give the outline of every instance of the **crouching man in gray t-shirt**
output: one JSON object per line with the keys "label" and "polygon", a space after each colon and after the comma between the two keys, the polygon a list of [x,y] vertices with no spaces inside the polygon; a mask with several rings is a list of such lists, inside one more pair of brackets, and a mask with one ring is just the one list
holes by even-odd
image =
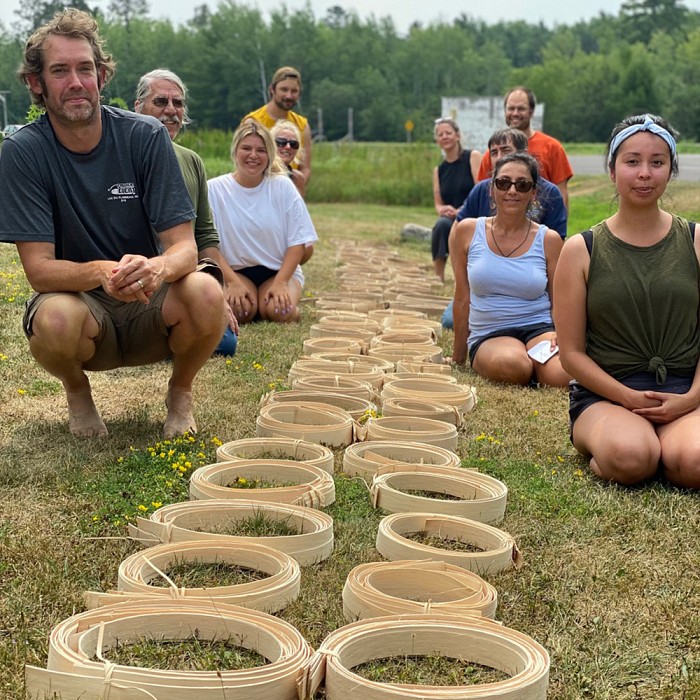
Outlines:
{"label": "crouching man in gray t-shirt", "polygon": [[114,62],[104,51],[95,21],[86,13],[71,9],[58,14],[29,38],[19,76],[27,84],[33,101],[47,110],[45,115],[4,142],[0,159],[0,240],[16,244],[27,278],[37,293],[28,301],[23,325],[34,357],[48,371],[61,380],[66,391],[71,432],[84,438],[108,433],[94,403],[86,370],[105,370],[120,366],[146,364],[172,356],[173,368],[166,399],[168,413],[164,428],[166,437],[197,430],[192,413],[192,381],[220,340],[226,321],[222,288],[213,277],[195,271],[197,256],[191,222],[195,215],[164,125],[151,118],[100,105],[100,92],[114,72]]}

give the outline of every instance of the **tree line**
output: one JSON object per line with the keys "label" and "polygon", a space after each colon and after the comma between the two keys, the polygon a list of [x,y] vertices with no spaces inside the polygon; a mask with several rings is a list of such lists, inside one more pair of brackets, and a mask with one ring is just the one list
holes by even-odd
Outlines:
{"label": "tree line", "polygon": [[139,75],[156,67],[167,67],[182,76],[190,92],[189,108],[194,128],[232,129],[246,113],[267,101],[266,83],[278,66],[293,65],[302,72],[303,90],[299,107],[317,131],[322,114],[323,134],[329,140],[341,139],[348,133],[348,110],[352,107],[354,139],[365,141],[403,141],[406,137],[404,126],[408,119],[415,123],[414,140],[431,140],[433,121],[440,114],[440,96],[498,96],[515,84],[527,84],[546,105],[544,130],[564,141],[604,141],[612,124],[628,114],[649,111],[664,115],[688,140],[700,139],[700,113],[696,108],[700,87],[695,75],[700,64],[700,12],[690,11],[678,0],[626,0],[617,15],[603,13],[590,20],[552,27],[518,20],[488,24],[463,13],[449,22],[413,24],[405,35],[399,34],[390,18],[361,18],[337,5],[318,19],[309,6],[293,12],[282,6],[266,20],[261,11],[230,0],[222,0],[215,11],[202,4],[184,26],[150,18],[147,0],[111,0],[105,9],[88,6],[84,0],[26,0],[10,24],[0,23],[0,91],[4,91],[9,121],[23,122],[29,103],[26,90],[14,77],[27,35],[65,5],[93,11],[119,68],[105,91],[105,99],[132,104]]}

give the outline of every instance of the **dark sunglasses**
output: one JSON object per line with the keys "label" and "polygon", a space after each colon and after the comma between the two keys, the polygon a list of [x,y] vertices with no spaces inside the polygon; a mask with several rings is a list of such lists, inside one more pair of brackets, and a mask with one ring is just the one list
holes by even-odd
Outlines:
{"label": "dark sunglasses", "polygon": [[532,180],[512,180],[506,177],[494,178],[493,183],[498,190],[507,191],[513,186],[515,186],[516,191],[520,193],[526,193],[532,190],[535,184]]}
{"label": "dark sunglasses", "polygon": [[299,141],[293,139],[289,139],[280,137],[276,137],[275,140],[276,145],[280,147],[284,147],[288,144],[291,149],[297,150],[299,147]]}
{"label": "dark sunglasses", "polygon": [[163,108],[167,106],[169,102],[172,102],[173,107],[176,109],[182,109],[184,106],[184,100],[179,98],[157,97],[152,100],[153,105],[159,108]]}

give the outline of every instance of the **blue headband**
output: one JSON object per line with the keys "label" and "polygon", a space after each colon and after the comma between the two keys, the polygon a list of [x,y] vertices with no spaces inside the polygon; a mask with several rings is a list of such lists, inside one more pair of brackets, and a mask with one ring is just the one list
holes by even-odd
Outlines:
{"label": "blue headband", "polygon": [[614,164],[614,160],[616,152],[622,142],[634,134],[643,131],[647,131],[662,138],[668,145],[673,159],[676,159],[676,141],[669,131],[655,123],[649,114],[645,114],[643,123],[630,125],[622,130],[612,139],[609,150],[609,154],[608,167],[612,168]]}

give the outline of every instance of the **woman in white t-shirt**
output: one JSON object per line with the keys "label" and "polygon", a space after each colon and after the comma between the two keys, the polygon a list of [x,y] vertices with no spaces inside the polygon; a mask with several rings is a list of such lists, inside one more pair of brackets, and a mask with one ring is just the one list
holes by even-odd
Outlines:
{"label": "woman in white t-shirt", "polygon": [[300,316],[298,305],[305,280],[300,265],[307,245],[318,240],[314,227],[302,198],[286,174],[287,170],[277,155],[275,144],[268,129],[249,118],[239,126],[232,138],[231,155],[235,168],[233,172],[208,181],[209,200],[220,239],[221,252],[229,267],[224,272],[227,299],[240,323],[246,323],[257,319],[280,322],[298,321]]}

